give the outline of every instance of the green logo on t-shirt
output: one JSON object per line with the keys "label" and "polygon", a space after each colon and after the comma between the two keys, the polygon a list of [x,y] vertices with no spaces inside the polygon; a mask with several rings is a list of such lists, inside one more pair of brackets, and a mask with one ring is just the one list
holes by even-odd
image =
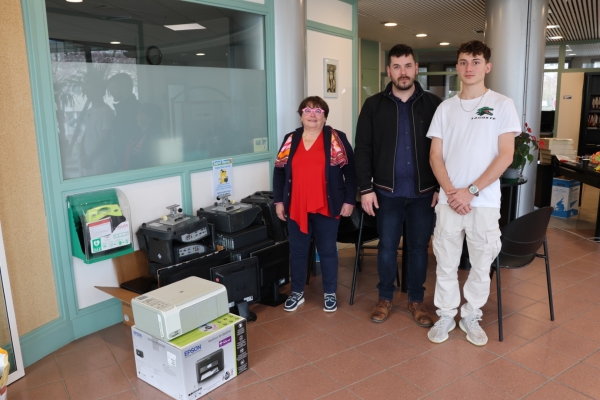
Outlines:
{"label": "green logo on t-shirt", "polygon": [[493,115],[492,111],[495,109],[488,107],[481,107],[483,108],[479,108],[476,113],[478,116],[482,116],[486,115],[489,116],[493,116]]}

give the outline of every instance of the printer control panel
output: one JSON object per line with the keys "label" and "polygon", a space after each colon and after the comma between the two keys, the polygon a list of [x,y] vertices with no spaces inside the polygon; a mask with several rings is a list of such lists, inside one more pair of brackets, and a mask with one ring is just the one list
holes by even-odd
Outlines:
{"label": "printer control panel", "polygon": [[209,234],[207,227],[204,227],[196,231],[189,233],[187,233],[181,236],[181,241],[185,243],[194,242],[205,237]]}
{"label": "printer control panel", "polygon": [[206,247],[202,245],[190,245],[192,246],[187,246],[178,250],[179,256],[182,257],[194,254],[201,254],[207,251]]}
{"label": "printer control panel", "polygon": [[137,298],[137,300],[144,304],[148,306],[164,312],[174,308],[173,304],[164,301],[156,298],[144,295]]}

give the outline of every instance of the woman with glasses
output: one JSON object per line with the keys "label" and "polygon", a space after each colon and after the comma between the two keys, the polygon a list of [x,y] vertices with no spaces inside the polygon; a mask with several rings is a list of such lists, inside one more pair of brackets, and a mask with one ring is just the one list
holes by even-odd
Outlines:
{"label": "woman with glasses", "polygon": [[292,295],[286,301],[284,307],[285,311],[295,311],[304,301],[304,287],[306,279],[310,241],[313,236],[320,259],[324,293],[324,312],[334,312],[337,308],[336,294],[338,261],[336,241],[340,216],[350,216],[355,205],[356,191],[356,180],[353,151],[344,133],[324,124],[330,111],[327,103],[319,96],[312,96],[303,100],[298,109],[302,126],[285,136],[275,163],[273,178],[274,199],[277,214],[280,219],[288,222]]}

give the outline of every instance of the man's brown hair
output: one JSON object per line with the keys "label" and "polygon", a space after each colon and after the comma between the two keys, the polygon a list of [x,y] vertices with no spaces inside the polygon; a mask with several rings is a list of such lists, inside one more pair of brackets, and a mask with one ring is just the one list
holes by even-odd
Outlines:
{"label": "man's brown hair", "polygon": [[484,43],[478,40],[471,41],[460,44],[457,50],[457,62],[461,53],[468,54],[475,56],[482,55],[484,58],[486,63],[489,63],[491,56],[491,49]]}

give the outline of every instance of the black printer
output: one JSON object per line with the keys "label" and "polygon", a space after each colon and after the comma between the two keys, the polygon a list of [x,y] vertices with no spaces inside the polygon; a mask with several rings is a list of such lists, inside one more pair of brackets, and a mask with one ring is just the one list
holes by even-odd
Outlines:
{"label": "black printer", "polygon": [[178,204],[167,207],[171,213],[148,223],[143,223],[136,233],[140,249],[145,250],[149,262],[165,265],[170,265],[199,257],[203,254],[212,252],[214,247],[213,239],[214,233],[213,227],[209,224],[206,218],[183,214]]}

